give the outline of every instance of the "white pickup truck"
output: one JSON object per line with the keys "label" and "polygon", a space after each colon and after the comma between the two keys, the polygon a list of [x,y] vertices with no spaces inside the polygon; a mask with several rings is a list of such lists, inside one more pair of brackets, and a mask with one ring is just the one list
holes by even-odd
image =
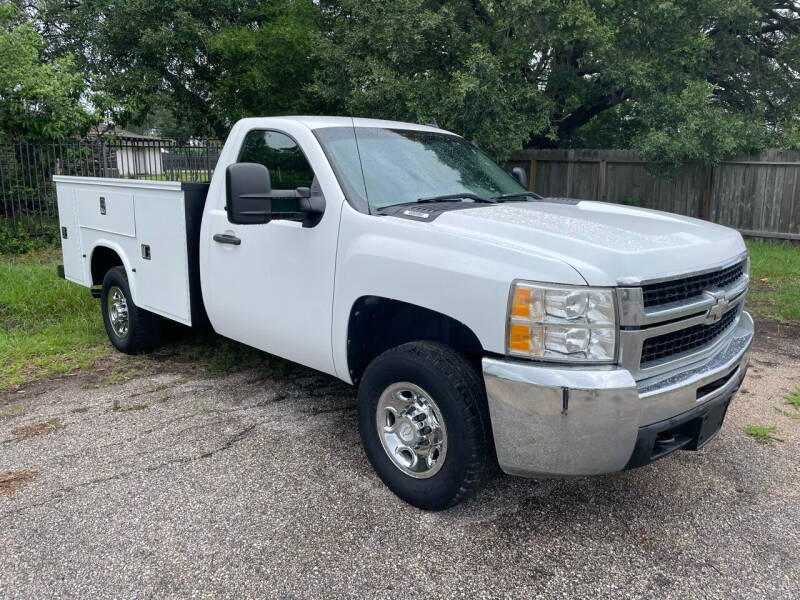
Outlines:
{"label": "white pickup truck", "polygon": [[497,464],[507,473],[537,478],[596,475],[642,466],[679,449],[698,450],[716,434],[747,369],[754,322],[743,309],[749,278],[748,256],[741,236],[734,230],[692,218],[605,203],[541,197],[528,191],[522,170],[509,174],[461,137],[430,126],[364,119],[316,117],[246,118],[232,127],[210,184],[56,176],[63,254],[63,276],[97,295],[110,341],[122,352],[137,353],[157,345],[163,317],[191,326],[209,322],[217,333],[358,385],[358,423],[365,452],[381,479],[401,498],[423,509],[446,509],[477,490]]}

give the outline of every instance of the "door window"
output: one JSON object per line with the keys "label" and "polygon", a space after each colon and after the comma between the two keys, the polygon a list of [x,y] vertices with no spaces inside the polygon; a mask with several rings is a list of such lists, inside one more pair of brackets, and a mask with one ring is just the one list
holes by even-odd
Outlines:
{"label": "door window", "polygon": [[282,133],[265,130],[252,130],[246,135],[239,154],[238,162],[251,162],[261,164],[268,168],[273,189],[280,190],[293,190],[299,187],[311,187],[315,175],[302,151],[292,138]]}

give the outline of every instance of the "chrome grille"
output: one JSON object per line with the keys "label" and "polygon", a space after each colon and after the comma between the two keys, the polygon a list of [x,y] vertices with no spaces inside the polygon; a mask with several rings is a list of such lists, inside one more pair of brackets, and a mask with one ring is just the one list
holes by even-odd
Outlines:
{"label": "chrome grille", "polygon": [[619,362],[637,381],[661,376],[709,356],[717,350],[736,327],[743,309],[749,282],[747,254],[743,252],[712,269],[687,273],[674,279],[645,281],[638,285],[621,285],[617,289],[619,324]]}
{"label": "chrome grille", "polygon": [[729,267],[703,274],[646,285],[642,287],[644,306],[648,307],[686,300],[696,297],[701,296],[704,291],[719,288],[727,287],[742,277],[744,273],[745,260]]}
{"label": "chrome grille", "polygon": [[669,358],[701,347],[711,343],[726,331],[736,318],[738,311],[735,307],[726,313],[717,322],[709,325],[701,324],[678,330],[644,340],[642,347],[640,366],[645,369],[650,364],[661,359]]}

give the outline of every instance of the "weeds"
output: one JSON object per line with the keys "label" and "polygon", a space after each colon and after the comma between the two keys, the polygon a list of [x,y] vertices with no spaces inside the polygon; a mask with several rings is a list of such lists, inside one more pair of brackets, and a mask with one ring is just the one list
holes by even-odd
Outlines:
{"label": "weeds", "polygon": [[[15,228],[8,219],[0,218],[0,254],[13,254],[17,255],[26,254],[46,248],[57,247],[60,241],[58,221],[54,218],[44,218],[41,223],[34,221],[26,222],[20,221]],[[35,232],[36,228],[40,231]]]}
{"label": "weeds", "polygon": [[777,426],[770,426],[756,425],[747,427],[745,431],[747,435],[752,436],[758,443],[767,444],[773,441],[783,442],[784,439],[775,435],[777,430]]}
{"label": "weeds", "polygon": [[797,388],[793,394],[784,396],[785,401],[784,404],[786,405],[790,405],[796,410],[800,411],[800,388]]}
{"label": "weeds", "polygon": [[774,410],[775,410],[781,414],[795,420],[800,420],[800,412],[790,411],[777,406],[773,406]]}
{"label": "weeds", "polygon": [[0,420],[18,415],[21,410],[21,406],[17,404],[16,405],[12,405],[0,410]]}
{"label": "weeds", "polygon": [[775,406],[772,408],[781,414],[794,420],[800,420],[800,388],[797,388],[792,394],[783,396],[785,400],[784,405],[792,406],[795,410],[789,410],[781,407]]}
{"label": "weeds", "polygon": [[120,385],[127,382],[137,375],[139,369],[129,369],[125,370],[121,370],[113,373],[108,377],[105,384],[111,386],[116,385]]}
{"label": "weeds", "polygon": [[12,430],[11,433],[17,441],[55,432],[60,428],[60,423],[56,418],[48,421],[18,427]]}

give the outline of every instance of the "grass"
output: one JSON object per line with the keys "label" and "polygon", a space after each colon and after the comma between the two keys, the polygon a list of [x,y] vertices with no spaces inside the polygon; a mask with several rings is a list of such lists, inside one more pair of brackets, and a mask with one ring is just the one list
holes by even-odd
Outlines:
{"label": "grass", "polygon": [[772,407],[779,413],[794,420],[800,420],[800,388],[797,388],[792,394],[783,396],[785,400],[784,405],[792,406],[793,410],[786,409],[778,406]]}
{"label": "grass", "polygon": [[60,261],[60,249],[50,249],[23,256],[0,255],[0,364],[0,391],[30,380],[88,365],[94,358],[109,350],[98,306],[86,289],[58,278],[56,274],[56,266]]}
{"label": "grass", "polygon": [[800,411],[800,387],[794,391],[793,394],[784,396],[785,401],[784,404],[786,405],[790,405],[795,409]]}
{"label": "grass", "polygon": [[[98,302],[86,288],[58,278],[55,266],[61,262],[61,249],[45,249],[26,255],[0,255],[0,373],[0,392],[27,382],[54,374],[87,367],[98,357],[113,351],[105,332]],[[190,329],[176,325],[168,328],[165,344],[153,353],[115,366],[104,381],[103,385],[119,385],[141,372],[152,370],[159,359],[167,358],[174,363],[188,364],[209,376],[222,376],[247,368],[262,377],[282,377],[288,367],[286,361],[216,335],[211,331]],[[13,415],[5,409],[0,414],[0,419]]]}
{"label": "grass", "polygon": [[0,420],[18,415],[21,411],[21,405],[17,404],[12,405],[4,407],[3,409],[0,409]]}
{"label": "grass", "polygon": [[791,411],[777,406],[773,406],[774,410],[785,416],[795,420],[800,420],[800,412],[795,411]]}
{"label": "grass", "polygon": [[793,323],[800,324],[800,247],[788,243],[774,243],[750,240],[747,244],[751,259],[751,283],[748,299],[748,308],[757,314],[770,318],[782,323]]}
{"label": "grass", "polygon": [[774,441],[783,442],[784,439],[776,435],[777,427],[775,426],[754,425],[746,428],[745,433],[753,438],[760,443],[767,444]]}

